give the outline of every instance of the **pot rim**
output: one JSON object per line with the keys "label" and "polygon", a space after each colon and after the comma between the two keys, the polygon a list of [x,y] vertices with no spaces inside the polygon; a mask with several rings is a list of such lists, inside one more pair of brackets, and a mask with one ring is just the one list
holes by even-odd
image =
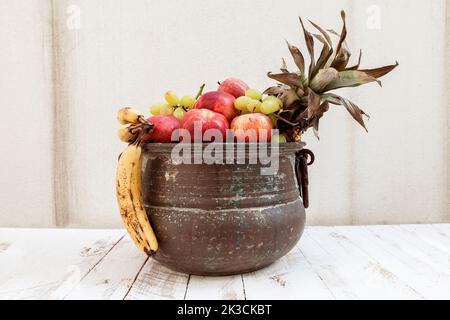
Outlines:
{"label": "pot rim", "polygon": [[[171,153],[174,147],[179,145],[181,143],[144,143],[142,146],[143,152],[148,153]],[[303,142],[290,142],[286,143],[279,144],[279,154],[285,154],[294,153],[299,151],[303,149],[307,144]],[[224,142],[217,143],[213,142],[211,143],[200,143],[202,146],[202,150],[203,150],[210,145],[213,144],[228,146],[233,145],[235,150],[239,146],[245,145],[245,150],[249,150],[250,146],[266,146],[270,149],[271,143],[222,143]],[[195,146],[200,145],[197,143],[192,143],[191,146]]]}

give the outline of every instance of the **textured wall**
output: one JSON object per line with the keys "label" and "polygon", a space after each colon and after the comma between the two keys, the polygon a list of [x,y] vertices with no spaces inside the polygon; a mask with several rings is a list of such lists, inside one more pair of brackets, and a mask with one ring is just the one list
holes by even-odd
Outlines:
{"label": "textured wall", "polygon": [[446,92],[445,97],[445,104],[447,111],[447,133],[448,131],[447,140],[447,150],[446,148],[447,156],[447,212],[450,212],[450,72],[448,72],[450,70],[450,59],[448,58],[450,55],[450,1],[446,0],[446,19],[445,44],[446,42],[445,56],[447,57],[445,63],[446,76],[445,81],[446,85],[445,92]]}
{"label": "textured wall", "polygon": [[[437,1],[355,1],[353,7],[353,19],[349,22],[351,30],[350,45],[356,44],[363,49],[363,65],[374,66],[396,59],[400,62],[400,68],[383,80],[383,89],[370,85],[352,90],[350,97],[372,116],[368,124],[369,134],[352,124],[347,124],[342,132],[335,132],[334,123],[339,120],[328,116],[323,123],[322,142],[310,144],[318,155],[318,164],[312,171],[313,195],[310,222],[321,224],[362,223],[387,223],[441,221],[448,221],[450,215],[446,201],[447,179],[446,173],[447,163],[446,146],[448,138],[447,122],[448,106],[444,100],[445,55],[444,48],[445,3]],[[368,29],[366,11],[374,2],[379,4],[381,29]],[[338,169],[332,163],[332,156],[342,164],[342,180],[336,184]],[[340,214],[336,216],[334,208],[337,202],[329,199],[341,199]],[[340,137],[340,141],[329,141],[333,131]],[[346,145],[348,152],[338,152],[342,145]],[[324,170],[333,170],[328,179],[324,174]]]}
{"label": "textured wall", "polygon": [[[0,74],[2,108],[15,106],[8,114],[9,121],[2,128],[9,139],[1,141],[3,150],[17,150],[0,173],[3,181],[17,181],[1,187],[4,206],[0,220],[0,226],[56,225],[61,226],[104,227],[120,226],[114,194],[114,176],[117,157],[123,147],[115,138],[117,126],[114,115],[120,105],[134,105],[145,111],[151,103],[161,100],[163,92],[171,88],[182,94],[195,92],[201,83],[206,82],[212,90],[217,81],[231,75],[243,78],[254,87],[265,88],[270,84],[265,72],[278,68],[282,56],[288,57],[284,37],[297,45],[302,42],[297,16],[302,15],[329,27],[340,28],[339,10],[345,8],[349,16],[349,45],[356,54],[360,47],[364,49],[363,66],[371,67],[399,61],[402,66],[384,80],[384,89],[371,85],[348,92],[348,96],[373,116],[368,124],[369,134],[360,129],[342,108],[333,108],[322,121],[321,142],[309,135],[305,138],[317,157],[317,163],[311,169],[311,207],[308,212],[309,224],[349,224],[450,221],[448,195],[448,108],[445,99],[445,40],[445,0],[315,1],[215,1],[193,0],[181,5],[179,1],[71,0],[36,1],[20,0],[0,0],[1,38],[7,40],[6,50],[1,51],[0,66],[10,72]],[[32,119],[19,136],[15,134],[18,114]],[[34,161],[25,160],[32,153]]]}
{"label": "textured wall", "polygon": [[14,1],[0,0],[0,104],[2,112],[0,148],[2,153],[2,164],[0,168],[0,226],[44,226],[53,225],[55,220],[54,208],[53,175],[53,113],[52,60],[52,33],[49,1]]}

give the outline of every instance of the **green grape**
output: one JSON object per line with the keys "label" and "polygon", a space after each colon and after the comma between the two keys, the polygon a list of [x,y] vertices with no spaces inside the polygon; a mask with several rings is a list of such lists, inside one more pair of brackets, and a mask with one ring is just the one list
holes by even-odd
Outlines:
{"label": "green grape", "polygon": [[156,116],[161,114],[161,109],[162,109],[167,105],[164,103],[158,103],[154,104],[150,109],[150,112],[151,114]]}
{"label": "green grape", "polygon": [[180,100],[176,94],[176,93],[172,91],[167,91],[165,95],[165,99],[170,106],[178,106],[180,102]]}
{"label": "green grape", "polygon": [[248,89],[245,94],[246,96],[256,100],[261,100],[262,98],[262,93],[259,91],[255,89]]}
{"label": "green grape", "polygon": [[270,100],[266,100],[261,104],[261,108],[260,108],[262,113],[267,115],[270,114],[274,113],[280,110],[281,107],[279,103],[276,101],[272,99],[268,99]]}
{"label": "green grape", "polygon": [[161,107],[160,115],[164,116],[168,116],[173,114],[174,112],[174,108],[171,106],[167,104],[162,108]]}
{"label": "green grape", "polygon": [[278,98],[274,96],[270,96],[266,97],[263,101],[264,102],[269,101],[273,101],[279,104],[281,108],[283,105],[282,99],[281,101],[279,98]]}
{"label": "green grape", "polygon": [[256,100],[252,99],[248,104],[247,106],[247,110],[250,112],[256,113],[260,112],[261,104],[262,103],[258,100]]}
{"label": "green grape", "polygon": [[243,96],[236,99],[234,105],[237,110],[241,110],[242,111],[247,110],[247,106],[249,105],[252,100],[251,98],[244,96]]}
{"label": "green grape", "polygon": [[183,108],[180,107],[174,110],[176,111],[173,112],[173,116],[179,120],[181,121],[184,117],[185,113],[186,113]]}
{"label": "green grape", "polygon": [[286,143],[287,143],[287,140],[285,136],[281,134],[277,134],[273,136],[272,135],[271,141],[275,143],[281,143],[279,144]]}
{"label": "green grape", "polygon": [[191,96],[185,96],[181,98],[180,105],[188,109],[192,109],[194,106],[196,102],[196,101],[195,97]]}

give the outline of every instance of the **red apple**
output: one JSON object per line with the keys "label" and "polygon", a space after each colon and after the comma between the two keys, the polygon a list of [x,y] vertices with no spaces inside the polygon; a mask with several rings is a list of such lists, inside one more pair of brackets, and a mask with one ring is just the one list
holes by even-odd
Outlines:
{"label": "red apple", "polygon": [[194,109],[208,109],[221,114],[225,116],[229,123],[240,113],[235,109],[234,105],[235,97],[225,92],[217,91],[213,91],[215,92],[210,92],[203,95],[199,98],[195,105]]}
{"label": "red apple", "polygon": [[[202,142],[204,133],[209,129],[217,129],[222,135],[222,141],[225,141],[226,137],[226,130],[230,128],[227,119],[222,114],[206,109],[195,109],[186,113],[182,121],[181,125],[181,129],[186,129],[190,133],[191,137],[191,141]],[[199,131],[195,137],[195,128]],[[201,137],[198,135],[201,134]]]}
{"label": "red apple", "polygon": [[244,142],[270,142],[271,138],[271,133],[273,126],[271,119],[267,116],[263,114],[259,113],[252,113],[250,114],[242,115],[234,119],[231,125],[231,129],[236,137],[237,141]]}
{"label": "red apple", "polygon": [[173,116],[151,116],[147,121],[155,126],[152,132],[148,135],[144,137],[143,141],[147,142],[162,143],[171,143],[172,141],[171,136],[172,138],[172,133],[176,130],[180,128],[180,121]]}
{"label": "red apple", "polygon": [[235,78],[229,78],[222,82],[218,90],[219,91],[225,92],[232,95],[236,98],[238,98],[242,96],[245,96],[246,91],[250,89],[250,87],[243,81],[239,79]]}

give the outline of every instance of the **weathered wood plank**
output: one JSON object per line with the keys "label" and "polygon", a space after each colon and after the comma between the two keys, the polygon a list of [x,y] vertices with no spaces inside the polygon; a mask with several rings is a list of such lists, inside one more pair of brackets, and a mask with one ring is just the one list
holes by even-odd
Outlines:
{"label": "weathered wood plank", "polygon": [[[375,259],[385,268],[387,268],[401,280],[406,283],[425,298],[430,299],[438,299],[450,296],[450,292],[448,289],[450,286],[450,279],[448,275],[437,273],[429,266],[425,262],[418,261],[403,250],[405,245],[403,239],[397,236],[394,238],[390,239],[385,235],[383,235],[383,227],[375,227],[376,232],[367,232],[366,228],[356,227],[340,227],[335,229],[337,234],[344,236],[345,234],[346,239]],[[425,226],[419,226],[420,235],[423,235],[425,230],[429,228]]]}
{"label": "weathered wood plank", "polygon": [[435,247],[422,240],[417,234],[415,235],[410,232],[406,232],[398,226],[386,226],[372,227],[365,227],[372,232],[380,239],[386,243],[393,246],[408,256],[417,265],[425,265],[423,266],[442,274],[450,274],[449,263],[450,257],[450,253],[447,248],[441,248],[443,246]]}
{"label": "weathered wood plank", "polygon": [[149,259],[138,276],[125,298],[127,300],[173,300],[171,299],[181,300],[185,298],[189,277],[188,275],[172,271],[153,259]]}
{"label": "weathered wood plank", "polygon": [[186,300],[245,300],[243,281],[241,275],[235,275],[237,276],[219,277],[207,277],[191,276],[187,289]]}
{"label": "weathered wood plank", "polygon": [[402,281],[389,269],[360,249],[348,240],[345,235],[339,234],[332,228],[312,228],[307,231],[303,240],[304,244],[301,248],[306,258],[325,282],[337,299],[419,299],[423,297],[420,294],[407,284]]}
{"label": "weathered wood plank", "polygon": [[437,231],[438,231],[438,235],[439,234],[447,239],[450,238],[450,224],[436,224],[432,225],[426,225],[428,226],[431,228],[432,228]]}
{"label": "weathered wood plank", "polygon": [[334,299],[331,292],[306,260],[298,248],[294,248],[289,254],[265,269],[249,274],[243,275],[247,299],[253,300],[258,299]]}
{"label": "weathered wood plank", "polygon": [[19,230],[1,229],[0,234],[0,291],[0,299],[61,299],[74,288],[79,281],[88,274],[91,270],[111,249],[125,233],[120,230],[37,230],[23,229]]}
{"label": "weathered wood plank", "polygon": [[299,247],[269,267],[251,274],[216,278],[192,276],[171,271],[152,259],[146,260],[121,230],[23,230],[0,229],[0,299],[132,299],[205,299],[209,300],[228,299],[401,299],[450,299],[450,225],[407,225],[403,226],[389,226],[309,228],[300,242]]}
{"label": "weathered wood plank", "polygon": [[139,251],[129,237],[125,236],[108,254],[65,298],[68,300],[122,300],[130,289],[137,276],[147,259],[147,257]]}

